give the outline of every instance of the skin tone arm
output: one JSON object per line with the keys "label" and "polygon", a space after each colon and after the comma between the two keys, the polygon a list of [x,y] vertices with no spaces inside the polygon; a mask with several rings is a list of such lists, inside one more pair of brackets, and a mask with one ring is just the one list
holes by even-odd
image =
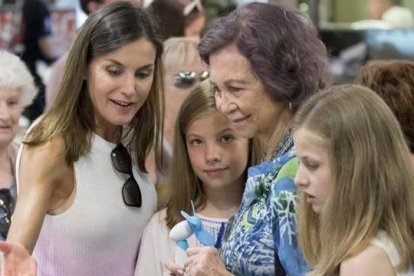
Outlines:
{"label": "skin tone arm", "polygon": [[25,147],[23,151],[20,166],[20,179],[19,194],[15,211],[12,218],[12,222],[7,241],[13,242],[23,245],[31,255],[38,238],[44,218],[47,212],[54,209],[61,204],[65,200],[62,191],[66,187],[71,185],[73,191],[73,174],[71,168],[66,165],[63,155],[64,144],[62,138],[55,138],[50,141],[42,145],[34,147]]}
{"label": "skin tone arm", "polygon": [[351,257],[347,259],[341,263],[340,271],[340,275],[343,276],[361,275],[370,276],[397,276],[388,257],[386,253],[381,249],[375,246],[370,245],[363,251],[357,255]]}

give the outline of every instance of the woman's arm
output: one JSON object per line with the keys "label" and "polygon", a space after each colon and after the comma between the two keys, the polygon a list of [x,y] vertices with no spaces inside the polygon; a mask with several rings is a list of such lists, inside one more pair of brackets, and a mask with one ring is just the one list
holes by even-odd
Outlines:
{"label": "woman's arm", "polygon": [[64,143],[62,138],[55,138],[50,141],[42,145],[34,147],[25,146],[23,150],[20,162],[19,177],[19,187],[17,203],[14,213],[12,217],[12,221],[7,240],[8,241],[23,245],[31,255],[34,248],[40,232],[44,218],[51,205],[53,194],[56,188],[63,184],[65,175],[67,175],[68,167],[65,163],[64,156]]}

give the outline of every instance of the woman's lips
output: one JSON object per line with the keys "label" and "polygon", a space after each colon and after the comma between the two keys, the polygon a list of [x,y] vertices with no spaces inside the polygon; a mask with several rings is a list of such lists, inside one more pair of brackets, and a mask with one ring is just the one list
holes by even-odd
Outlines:
{"label": "woman's lips", "polygon": [[237,124],[242,122],[246,120],[246,119],[250,117],[251,116],[246,116],[244,117],[232,119],[230,120],[233,124]]}

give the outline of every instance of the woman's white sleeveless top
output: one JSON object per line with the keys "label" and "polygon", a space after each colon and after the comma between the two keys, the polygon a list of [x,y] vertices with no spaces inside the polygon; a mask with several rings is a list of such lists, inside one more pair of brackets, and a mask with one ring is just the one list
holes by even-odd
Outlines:
{"label": "woman's white sleeveless top", "polygon": [[106,275],[129,276],[133,275],[135,267],[141,235],[147,223],[155,211],[157,202],[154,185],[148,181],[146,175],[138,171],[136,166],[133,166],[133,174],[138,183],[142,193],[142,208],[129,207],[124,204],[122,196],[122,187],[129,176],[116,171],[112,164],[110,155],[116,144],[108,142],[96,135],[92,135],[92,151],[74,163],[75,183],[75,196],[72,205],[63,213],[56,215],[46,215],[33,254],[38,266],[37,275],[75,276],[102,276]]}

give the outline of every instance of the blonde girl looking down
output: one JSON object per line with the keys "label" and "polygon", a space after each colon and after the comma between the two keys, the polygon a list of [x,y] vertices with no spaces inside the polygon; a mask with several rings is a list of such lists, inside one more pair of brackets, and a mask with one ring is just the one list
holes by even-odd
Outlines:
{"label": "blonde girl looking down", "polygon": [[300,108],[293,120],[294,140],[300,163],[295,180],[300,189],[300,204],[298,214],[298,223],[301,248],[315,275],[412,275],[412,267],[414,260],[414,177],[409,159],[409,150],[397,120],[385,102],[371,90],[357,85],[346,85],[334,87],[313,97]]}

